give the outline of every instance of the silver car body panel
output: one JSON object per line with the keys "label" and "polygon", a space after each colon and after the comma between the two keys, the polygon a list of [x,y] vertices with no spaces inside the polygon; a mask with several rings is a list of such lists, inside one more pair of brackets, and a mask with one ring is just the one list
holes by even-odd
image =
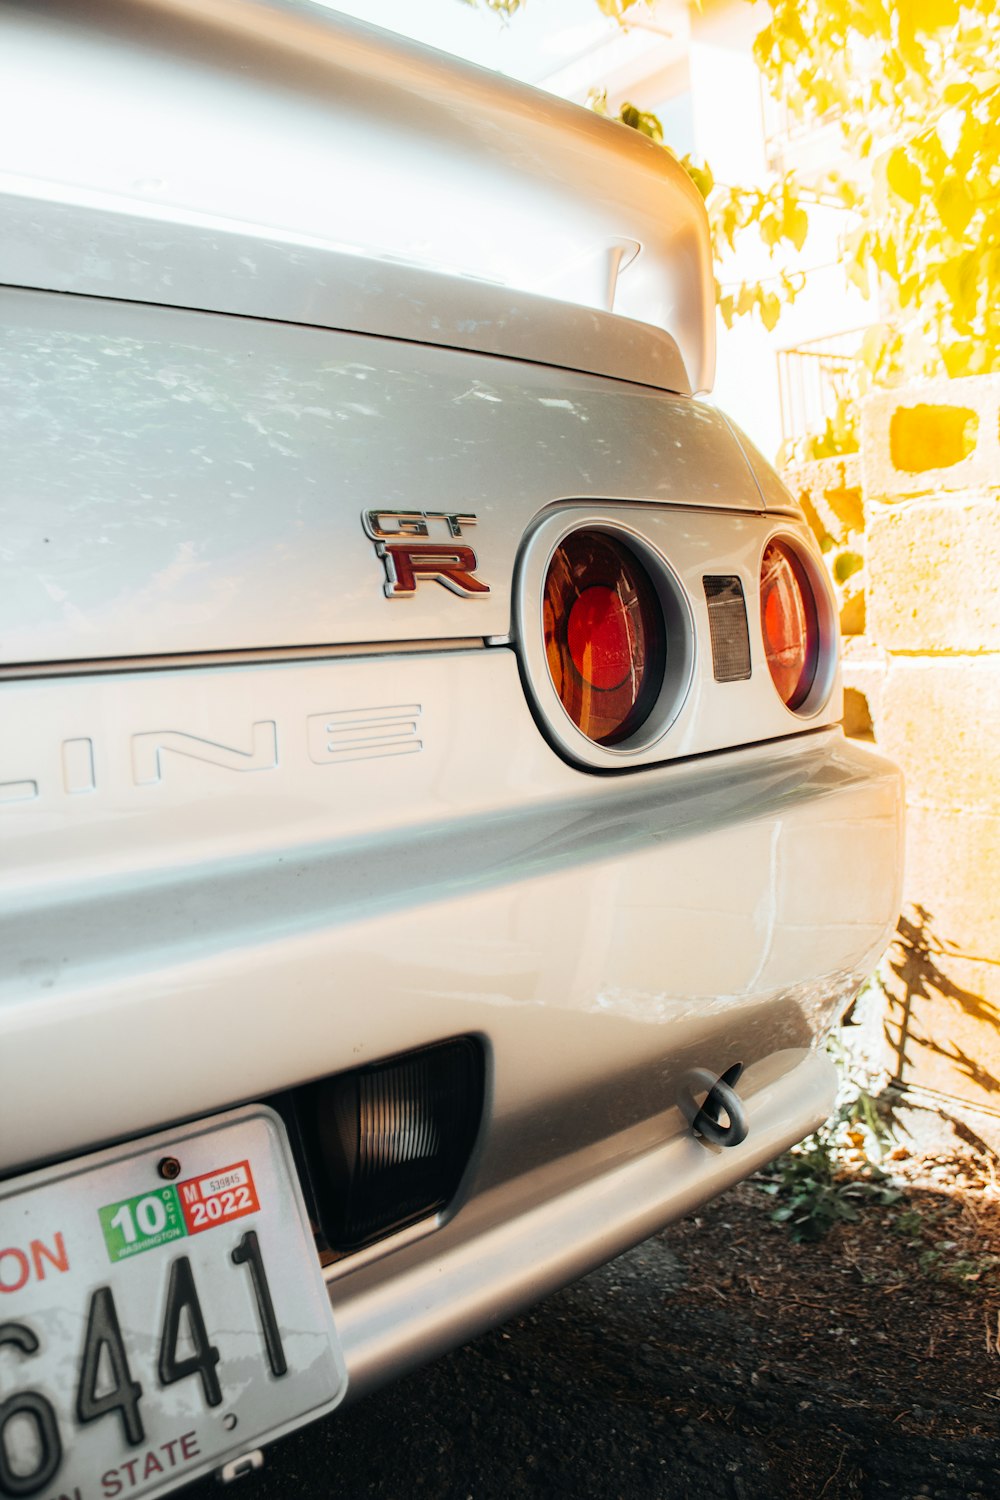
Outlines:
{"label": "silver car body panel", "polygon": [[[0,191],[147,218],[162,226],[188,225],[302,247],[379,258],[470,278],[470,295],[479,281],[616,313],[669,334],[679,350],[690,390],[709,390],[714,372],[713,280],[707,222],[700,196],[678,162],[636,132],[513,82],[310,5],[272,0],[46,0],[45,4],[6,2],[0,66]],[[75,289],[134,295],[130,254],[118,252],[115,286],[109,287],[105,243],[75,277]],[[258,315],[269,316],[275,252],[265,248],[260,278],[248,254]],[[545,319],[524,332],[524,356],[551,360]],[[468,332],[469,347],[494,353],[489,319]],[[362,321],[367,297],[348,326],[379,332]],[[151,235],[136,270],[142,284]]]}
{"label": "silver car body panel", "polygon": [[[744,511],[763,510],[758,486],[723,417],[702,403],[645,387],[517,361],[281,323],[10,288],[0,291],[0,441],[4,454],[0,564],[0,663],[508,633],[515,558],[527,527],[552,502],[624,499]],[[491,593],[469,601],[428,582],[412,598],[386,602],[383,570],[360,518],[369,509],[473,513],[470,538]]]}
{"label": "silver car body panel", "polygon": [[0,284],[222,313],[355,332],[520,359],[690,394],[690,383],[676,343],[668,332],[615,314],[556,301],[524,291],[329,249],[211,227],[174,222],[80,204],[44,200],[23,191],[0,191]]}

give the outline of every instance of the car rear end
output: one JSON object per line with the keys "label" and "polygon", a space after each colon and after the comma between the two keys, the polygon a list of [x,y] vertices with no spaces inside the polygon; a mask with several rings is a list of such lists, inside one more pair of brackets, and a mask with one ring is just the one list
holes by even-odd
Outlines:
{"label": "car rear end", "polygon": [[[711,277],[704,217],[690,184],[662,152],[628,132],[303,6],[109,4],[8,8],[8,100],[37,117],[2,179],[0,782],[4,945],[0,1013],[0,1312],[82,1350],[83,1369],[20,1344],[0,1353],[0,1390],[44,1388],[63,1457],[45,1483],[111,1473],[105,1494],[164,1491],[481,1330],[735,1182],[820,1123],[834,1100],[833,1070],[817,1046],[879,959],[898,910],[901,798],[896,768],[841,735],[836,617],[821,558],[800,514],[761,459],[696,392],[711,383]],[[332,1309],[311,1397],[277,1423],[245,1393],[286,1380],[273,1344],[316,1310],[281,1311],[285,1286],[308,1283],[303,1256]],[[256,1355],[232,1391],[220,1312],[185,1354],[176,1334],[191,1275],[217,1310],[239,1294]],[[0,1492],[40,1493],[42,1415],[0,1430]],[[101,1289],[126,1306],[130,1274],[158,1311],[115,1341]],[[59,1254],[52,1215],[76,1193],[96,1248]],[[129,1363],[109,1407],[86,1371],[104,1348]],[[224,1270],[198,1262],[207,1244],[226,1247]]]}

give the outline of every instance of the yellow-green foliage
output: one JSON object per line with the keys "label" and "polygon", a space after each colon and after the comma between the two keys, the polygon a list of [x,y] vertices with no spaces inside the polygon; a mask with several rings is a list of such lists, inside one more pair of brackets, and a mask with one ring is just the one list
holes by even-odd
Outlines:
{"label": "yellow-green foliage", "polygon": [[867,371],[879,384],[932,372],[966,376],[1000,369],[1000,4],[995,0],[767,0],[772,17],[756,39],[755,55],[773,91],[801,121],[836,120],[853,166],[850,179],[835,186],[853,215],[843,248],[846,275],[867,296],[879,295],[883,318],[867,335],[860,355]]}

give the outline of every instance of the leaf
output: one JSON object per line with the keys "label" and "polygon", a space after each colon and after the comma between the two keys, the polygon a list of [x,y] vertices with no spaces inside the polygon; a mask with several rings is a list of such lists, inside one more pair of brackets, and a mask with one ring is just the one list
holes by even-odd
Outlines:
{"label": "leaf", "polygon": [[[687,172],[703,199],[707,199],[715,185],[714,176],[708,163],[703,161],[699,162],[690,153],[681,158],[681,164]],[[727,235],[731,249],[732,243],[731,235]]]}
{"label": "leaf", "polygon": [[896,196],[915,206],[919,202],[923,188],[922,175],[919,168],[911,159],[904,148],[898,147],[891,152],[886,164],[886,175],[889,186]]}
{"label": "leaf", "polygon": [[877,0],[860,0],[853,19],[860,34],[867,38],[878,34],[888,40],[891,33],[889,17],[885,7]]}
{"label": "leaf", "polygon": [[624,102],[618,116],[620,122],[652,140],[657,144],[663,145],[663,129],[659,118],[651,112],[639,110],[636,106],[629,102]]}
{"label": "leaf", "polygon": [[[621,21],[628,11],[636,4],[638,0],[596,0],[597,5],[601,12],[610,18]],[[516,0],[517,4],[521,0]]]}
{"label": "leaf", "polygon": [[940,218],[955,239],[961,240],[976,209],[976,203],[964,181],[957,177],[953,176],[946,180],[936,197],[936,204]]}
{"label": "leaf", "polygon": [[900,58],[900,70],[904,81],[910,75],[922,76],[926,67],[926,54],[922,46],[917,42],[915,34],[911,29],[901,27],[898,40],[898,51]]}
{"label": "leaf", "polygon": [[849,282],[859,290],[863,296],[868,297],[870,288],[870,281],[868,257],[869,251],[869,237],[866,231],[859,229],[846,236],[843,243],[845,272]]}
{"label": "leaf", "polygon": [[890,341],[893,335],[890,327],[884,323],[877,323],[868,328],[863,336],[860,349],[860,357],[865,367],[871,375],[875,375],[883,361]]}
{"label": "leaf", "polygon": [[731,251],[735,248],[735,233],[739,225],[739,212],[738,205],[731,200],[722,208],[719,220],[719,227]]}
{"label": "leaf", "polygon": [[834,194],[842,206],[850,210],[856,208],[861,200],[861,196],[853,184],[842,178],[837,177],[831,185]]}
{"label": "leaf", "polygon": [[[932,183],[949,171],[951,153],[942,140],[938,129],[932,130],[928,128],[920,132],[910,144],[910,154],[919,164],[923,178]],[[937,123],[945,125],[946,133],[950,136],[961,129],[961,121],[954,111],[947,111],[944,117]],[[956,162],[955,171],[960,169]]]}
{"label": "leaf", "polygon": [[965,329],[975,316],[979,298],[979,257],[974,251],[967,251],[951,258],[938,267],[938,278],[949,297],[951,316],[958,327]]}
{"label": "leaf", "polygon": [[877,236],[871,244],[871,258],[873,263],[882,274],[889,277],[893,281],[899,281],[899,272],[897,242],[896,237],[890,234],[885,237]]}
{"label": "leaf", "polygon": [[765,292],[760,296],[759,308],[761,319],[768,332],[772,332],[779,319],[781,311],[781,300],[774,292]]}
{"label": "leaf", "polygon": [[941,352],[947,373],[950,378],[958,378],[972,373],[970,368],[974,347],[971,340],[961,340],[942,346]]}
{"label": "leaf", "polygon": [[780,222],[772,212],[760,219],[759,230],[762,241],[772,252],[781,237],[781,227]]}
{"label": "leaf", "polygon": [[905,27],[915,33],[927,33],[958,25],[959,19],[959,0],[897,0],[897,9],[901,28]]}
{"label": "leaf", "polygon": [[744,282],[740,287],[736,302],[736,316],[743,316],[751,311],[757,302],[759,293],[758,289]]}
{"label": "leaf", "polygon": [[808,213],[800,206],[794,206],[787,215],[785,223],[785,235],[794,244],[796,251],[802,251],[808,232],[809,224]]}
{"label": "leaf", "polygon": [[465,0],[463,2],[475,7],[482,3],[487,9],[496,13],[507,19],[514,15],[519,9],[524,0]]}
{"label": "leaf", "polygon": [[[861,570],[864,565],[863,558],[856,552],[845,550],[838,554],[833,565],[833,575],[837,583],[843,585],[854,574]],[[857,1144],[864,1145],[863,1137]]]}

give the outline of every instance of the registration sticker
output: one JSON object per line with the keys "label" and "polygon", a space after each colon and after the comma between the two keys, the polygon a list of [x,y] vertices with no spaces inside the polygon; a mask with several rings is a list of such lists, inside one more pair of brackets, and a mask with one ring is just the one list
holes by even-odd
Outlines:
{"label": "registration sticker", "polygon": [[195,1234],[260,1210],[249,1162],[243,1161],[180,1183],[177,1187],[188,1234]]}
{"label": "registration sticker", "polygon": [[99,1208],[98,1213],[109,1257],[113,1263],[168,1243],[184,1236],[186,1232],[176,1189],[172,1186],[138,1195]]}

